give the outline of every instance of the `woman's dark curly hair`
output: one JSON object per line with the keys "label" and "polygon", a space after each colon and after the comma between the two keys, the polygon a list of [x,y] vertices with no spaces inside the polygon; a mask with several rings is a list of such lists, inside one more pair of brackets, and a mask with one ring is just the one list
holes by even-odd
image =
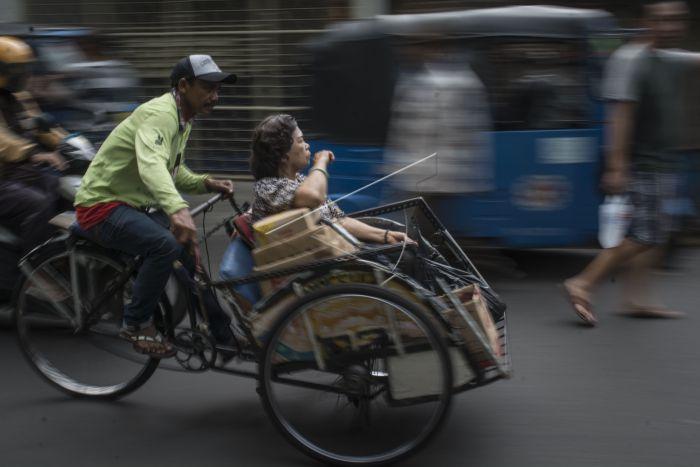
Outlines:
{"label": "woman's dark curly hair", "polygon": [[267,117],[257,125],[253,133],[251,148],[250,167],[254,177],[257,180],[268,177],[278,177],[279,165],[283,156],[291,150],[293,142],[293,135],[298,126],[296,121],[292,116],[285,114],[275,114]]}

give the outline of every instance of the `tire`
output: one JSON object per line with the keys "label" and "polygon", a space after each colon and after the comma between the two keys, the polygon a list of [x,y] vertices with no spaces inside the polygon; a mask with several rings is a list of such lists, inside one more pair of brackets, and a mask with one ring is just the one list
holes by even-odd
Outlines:
{"label": "tire", "polygon": [[[372,285],[330,285],[302,297],[285,309],[272,327],[265,345],[259,367],[260,395],[267,414],[290,443],[306,454],[322,462],[337,465],[386,465],[410,456],[426,444],[445,422],[452,396],[452,366],[445,342],[422,308],[394,292]],[[314,340],[317,344],[311,353],[305,352]],[[416,373],[412,368],[426,368],[428,373]],[[305,342],[299,329],[307,329]],[[308,339],[311,326],[315,340]],[[330,413],[314,418],[326,409]],[[351,345],[346,345],[346,335]]]}
{"label": "tire", "polygon": [[10,244],[0,241],[0,330],[12,329],[12,308],[11,299],[12,292],[15,287],[19,273],[16,265],[20,257],[20,253],[16,247]]}
{"label": "tire", "polygon": [[[160,360],[140,355],[133,351],[132,344],[118,337],[126,291],[116,292],[112,299],[106,301],[96,322],[82,329],[78,322],[85,314],[83,309],[75,313],[71,274],[77,274],[80,299],[94,298],[103,290],[106,283],[126,266],[99,247],[77,245],[73,250],[76,268],[72,267],[68,252],[63,241],[46,244],[33,252],[25,264],[14,298],[17,335],[24,356],[41,377],[53,386],[74,397],[112,400],[125,396],[142,386],[158,367]],[[161,300],[159,307],[163,313],[168,311],[168,301]]]}

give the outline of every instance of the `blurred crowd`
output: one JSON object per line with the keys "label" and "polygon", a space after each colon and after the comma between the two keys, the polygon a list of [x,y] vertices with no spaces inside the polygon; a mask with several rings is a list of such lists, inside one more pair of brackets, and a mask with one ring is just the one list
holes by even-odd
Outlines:
{"label": "blurred crowd", "polygon": [[84,28],[36,29],[20,25],[2,25],[7,34],[0,37],[0,240],[0,300],[7,300],[10,296],[19,272],[16,266],[19,258],[41,242],[51,237],[55,231],[48,221],[62,210],[71,210],[74,196],[82,175],[94,152],[94,145],[99,145],[112,128],[136,106],[134,92],[137,81],[136,74],[124,62],[104,56],[99,40],[90,30]]}

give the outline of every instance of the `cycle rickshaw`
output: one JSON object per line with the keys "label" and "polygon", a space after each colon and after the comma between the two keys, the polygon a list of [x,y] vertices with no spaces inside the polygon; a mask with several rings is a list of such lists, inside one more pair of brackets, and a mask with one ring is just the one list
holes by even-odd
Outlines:
{"label": "cycle rickshaw", "polygon": [[[157,322],[178,348],[177,356],[163,365],[177,364],[186,371],[209,370],[257,379],[257,390],[269,417],[295,447],[320,461],[340,465],[376,465],[390,463],[406,457],[425,444],[444,422],[453,393],[476,388],[510,375],[510,363],[507,348],[505,307],[425,202],[420,197],[352,214],[367,223],[404,230],[418,243],[374,246],[297,266],[248,274],[233,280],[212,281],[205,271],[196,277],[198,297],[184,315],[178,315],[165,294],[158,304]],[[137,354],[118,336],[123,305],[129,300],[131,283],[139,261],[105,249],[67,230],[28,254],[19,264],[24,276],[15,294],[16,324],[21,348],[34,369],[49,383],[72,396],[95,399],[117,399],[143,386],[162,361]],[[210,332],[207,311],[200,294],[213,289],[219,305],[232,316],[241,341],[232,347],[217,345]],[[492,343],[456,291],[477,285],[498,335]],[[281,288],[251,305],[235,290],[242,285],[284,277]],[[219,199],[218,195],[192,211],[195,215],[210,208]],[[412,275],[401,272],[408,257],[412,263]]]}

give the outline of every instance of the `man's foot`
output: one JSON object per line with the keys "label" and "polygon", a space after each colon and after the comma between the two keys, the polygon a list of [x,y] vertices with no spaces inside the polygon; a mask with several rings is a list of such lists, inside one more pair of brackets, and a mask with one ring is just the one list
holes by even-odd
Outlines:
{"label": "man's foot", "polygon": [[597,319],[592,310],[590,302],[590,295],[588,291],[574,279],[568,279],[563,284],[564,291],[576,314],[589,326],[595,326],[597,323]]}
{"label": "man's foot", "polygon": [[132,342],[135,351],[153,358],[169,358],[174,356],[177,351],[167,339],[152,324],[142,328],[131,326],[124,326],[120,333],[120,337]]}
{"label": "man's foot", "polygon": [[626,305],[620,313],[621,315],[629,317],[638,318],[663,319],[676,319],[685,317],[685,313],[679,311],[671,310],[661,306]]}

